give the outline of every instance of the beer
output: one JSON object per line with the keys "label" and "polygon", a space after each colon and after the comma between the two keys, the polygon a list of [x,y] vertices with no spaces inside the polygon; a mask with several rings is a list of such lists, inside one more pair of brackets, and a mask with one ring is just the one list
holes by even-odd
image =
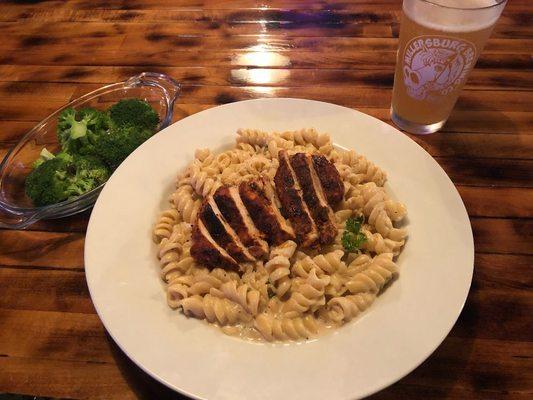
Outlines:
{"label": "beer", "polygon": [[449,116],[461,91],[483,48],[505,4],[503,0],[403,0],[403,15],[400,32],[400,40],[395,73],[391,112],[392,121],[401,128],[413,133],[432,133],[441,128]]}

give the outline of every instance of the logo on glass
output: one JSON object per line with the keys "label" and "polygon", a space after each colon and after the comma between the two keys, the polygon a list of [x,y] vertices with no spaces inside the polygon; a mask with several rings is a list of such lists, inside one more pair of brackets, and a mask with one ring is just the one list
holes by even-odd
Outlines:
{"label": "logo on glass", "polygon": [[406,46],[403,63],[404,80],[408,95],[418,100],[435,100],[452,92],[465,81],[469,71],[473,66],[475,60],[476,50],[474,44],[461,39],[438,36],[420,36],[412,39]]}

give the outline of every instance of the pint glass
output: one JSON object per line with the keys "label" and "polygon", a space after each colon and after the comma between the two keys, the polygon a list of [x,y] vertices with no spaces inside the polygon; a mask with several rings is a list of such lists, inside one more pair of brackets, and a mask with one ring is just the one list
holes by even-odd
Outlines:
{"label": "pint glass", "polygon": [[449,116],[464,85],[505,5],[506,0],[404,0],[393,92],[391,111],[391,119],[399,127],[414,134],[426,134],[435,132],[442,128]]}

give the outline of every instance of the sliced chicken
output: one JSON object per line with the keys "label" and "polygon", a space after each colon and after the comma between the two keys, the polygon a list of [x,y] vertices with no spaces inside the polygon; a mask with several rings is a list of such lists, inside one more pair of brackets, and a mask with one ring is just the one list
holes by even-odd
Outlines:
{"label": "sliced chicken", "polygon": [[237,270],[239,266],[236,260],[227,253],[223,248],[219,246],[211,236],[201,219],[198,219],[197,223],[194,228],[192,234],[192,245],[190,251],[191,256],[199,263],[207,266],[233,269]]}
{"label": "sliced chicken", "polygon": [[265,239],[272,245],[277,245],[295,238],[294,232],[289,222],[281,215],[272,186],[267,181],[261,180],[255,180],[241,183],[239,187],[239,194],[255,226],[265,235]]}
{"label": "sliced chicken", "polygon": [[204,202],[199,213],[199,218],[204,224],[207,230],[216,243],[225,250],[226,250],[228,254],[238,261],[254,261],[255,259],[243,244],[239,237],[231,227],[222,215],[214,199],[210,195]]}
{"label": "sliced chicken", "polygon": [[222,215],[243,243],[248,249],[251,255],[257,258],[261,258],[268,253],[268,243],[262,239],[262,235],[254,224],[239,195],[239,189],[234,186],[222,186],[214,193],[213,197]]}
{"label": "sliced chicken", "polygon": [[319,179],[325,195],[330,206],[334,207],[342,201],[344,196],[344,189],[340,175],[334,164],[329,161],[324,155],[312,155],[312,162]]}
{"label": "sliced chicken", "polygon": [[205,199],[199,212],[193,234],[193,245],[190,252],[198,263],[213,267],[238,268],[240,263],[264,258],[269,252],[268,244],[277,246],[287,240],[294,240],[303,247],[312,247],[332,243],[338,234],[332,207],[342,201],[344,194],[343,183],[335,166],[325,156],[298,153],[289,157],[287,152],[282,150],[279,154],[279,166],[274,178],[274,187],[269,179],[262,178],[242,183],[238,186],[221,186],[214,194]]}
{"label": "sliced chicken", "polygon": [[334,223],[334,217],[332,209],[329,206],[326,199],[319,179],[313,166],[311,155],[304,153],[298,153],[290,156],[290,163],[295,174],[300,187],[302,191],[303,198],[317,226],[319,234],[319,240],[321,244],[328,244],[333,242],[337,233],[337,229]]}
{"label": "sliced chicken", "polygon": [[290,162],[286,151],[283,150],[279,152],[279,166],[274,179],[277,194],[282,206],[282,212],[285,217],[289,219],[296,233],[298,243],[305,247],[317,244],[318,240],[318,230],[307,205],[304,201],[301,188],[295,174]]}

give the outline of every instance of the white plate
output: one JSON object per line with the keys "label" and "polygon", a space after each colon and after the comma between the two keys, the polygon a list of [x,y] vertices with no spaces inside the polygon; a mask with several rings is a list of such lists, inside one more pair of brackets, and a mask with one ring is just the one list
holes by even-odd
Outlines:
{"label": "white plate", "polygon": [[[452,182],[431,156],[406,136],[387,124],[357,111],[327,103],[293,99],[263,99],[229,104],[204,111],[173,124],[141,146],[115,172],[100,195],[92,213],[85,244],[85,269],[91,296],[100,317],[109,333],[125,353],[148,374],[177,391],[199,399],[247,400],[284,398],[297,399],[352,399],[367,396],[399,380],[426,359],[444,339],[454,324],[465,302],[472,278],[474,250],[471,228],[465,208]],[[400,277],[373,305],[364,316],[331,334],[314,341],[301,344],[257,344],[230,337],[198,320],[187,318],[167,306],[156,259],[156,247],[151,241],[151,230],[159,212],[165,208],[177,172],[190,161],[196,148],[217,148],[234,143],[236,130],[241,127],[268,130],[284,130],[312,127],[331,134],[334,142],[362,153],[387,171],[389,190],[407,206],[409,214],[409,240],[399,259]]]}

